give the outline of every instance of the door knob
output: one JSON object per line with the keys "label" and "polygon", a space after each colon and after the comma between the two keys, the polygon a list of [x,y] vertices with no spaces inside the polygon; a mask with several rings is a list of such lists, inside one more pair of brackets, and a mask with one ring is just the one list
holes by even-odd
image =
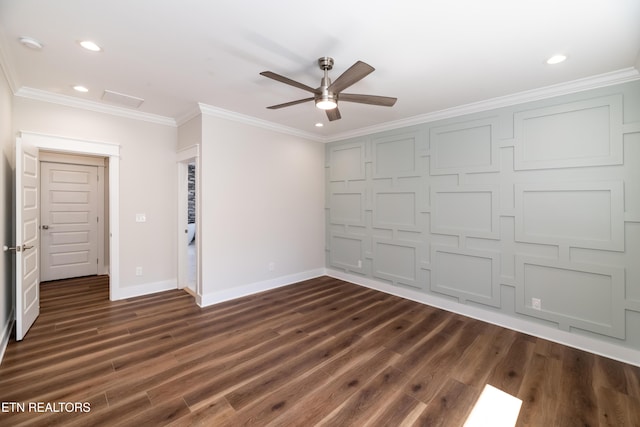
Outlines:
{"label": "door knob", "polygon": [[21,246],[11,247],[10,247],[6,245],[3,246],[3,250],[6,252],[8,251],[23,252],[34,247],[33,245],[28,246],[28,245],[25,244]]}
{"label": "door knob", "polygon": [[41,228],[45,230],[49,229],[49,226],[47,225],[42,225]]}

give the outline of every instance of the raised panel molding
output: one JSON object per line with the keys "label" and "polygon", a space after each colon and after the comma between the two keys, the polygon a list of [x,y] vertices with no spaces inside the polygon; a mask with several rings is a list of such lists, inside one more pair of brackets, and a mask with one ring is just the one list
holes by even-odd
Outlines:
{"label": "raised panel molding", "polygon": [[606,181],[600,182],[552,183],[528,183],[515,185],[516,241],[546,244],[555,244],[596,249],[624,251],[624,212],[623,183],[619,181]]}
{"label": "raised panel molding", "polygon": [[431,232],[464,236],[490,238],[499,239],[499,211],[498,188],[448,187],[431,188]]}
{"label": "raised panel molding", "polygon": [[[587,338],[627,350],[640,351],[640,335],[630,332],[640,330],[640,220],[640,186],[640,81],[549,100],[541,100],[461,117],[442,120],[327,145],[326,151],[327,265],[366,282],[371,281],[402,295],[424,295],[424,301],[443,301],[447,307],[474,312],[478,310],[530,325],[532,330],[550,330],[549,336],[559,333],[580,340]],[[531,298],[541,299],[541,311],[532,307]]]}
{"label": "raised panel molding", "polygon": [[360,192],[334,192],[330,194],[329,222],[333,224],[363,225],[364,223],[363,215],[364,209],[364,193]]}
{"label": "raised panel molding", "polygon": [[496,139],[496,117],[462,122],[449,125],[430,128],[430,174],[435,175],[458,173],[489,172],[499,171],[498,152],[498,145]]}
{"label": "raised panel molding", "polygon": [[364,159],[366,151],[365,141],[346,145],[337,146],[329,148],[330,181],[338,181],[361,180],[365,179]]}
{"label": "raised panel molding", "polygon": [[330,248],[330,266],[340,268],[356,272],[362,272],[363,270],[362,266],[364,257],[364,249],[363,238],[359,238],[354,236],[343,236],[332,234],[330,238],[331,239]]}
{"label": "raised panel molding", "polygon": [[377,278],[390,281],[396,284],[404,285],[416,288],[420,287],[418,280],[419,261],[420,257],[418,244],[374,239],[373,244],[373,276]]}
{"label": "raised panel molding", "polygon": [[623,163],[622,134],[623,112],[621,95],[613,95],[571,103],[519,112],[514,114],[514,135],[515,157],[514,161],[516,170],[559,168],[611,165],[618,165]]}
{"label": "raised panel molding", "polygon": [[467,300],[496,307],[500,307],[499,277],[500,271],[499,254],[486,251],[441,247],[433,245],[431,249],[431,290],[458,298],[462,300]]}
{"label": "raised panel molding", "polygon": [[372,139],[373,165],[373,178],[411,177],[419,175],[417,162],[420,139],[419,133],[415,132],[389,135]]}
{"label": "raised panel molding", "polygon": [[417,194],[415,191],[384,191],[380,190],[374,192],[373,211],[373,227],[387,227],[411,231],[417,230],[418,225]]}
{"label": "raised panel molding", "polygon": [[[551,260],[516,256],[516,309],[518,313],[556,322],[566,329],[573,327],[622,339],[625,339],[624,316],[624,269],[613,267],[571,263]],[[541,299],[541,309],[537,310],[532,307],[532,298]]]}

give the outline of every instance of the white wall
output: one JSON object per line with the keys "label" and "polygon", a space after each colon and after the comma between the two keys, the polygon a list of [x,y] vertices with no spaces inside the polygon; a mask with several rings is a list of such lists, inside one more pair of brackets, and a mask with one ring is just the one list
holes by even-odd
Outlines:
{"label": "white wall", "polygon": [[178,138],[177,149],[182,150],[201,144],[202,138],[202,115],[197,115],[197,116],[180,125],[178,129]]}
{"label": "white wall", "polygon": [[[202,115],[201,174],[201,214],[203,304],[208,304],[244,294],[322,274],[324,263],[324,148],[323,144],[208,115]],[[272,262],[273,270],[268,269]]]}
{"label": "white wall", "polygon": [[[12,94],[4,75],[0,70],[0,177],[1,181],[0,188],[0,235],[0,245],[13,245],[12,212],[13,162],[13,136],[11,128],[12,116]],[[0,279],[2,283],[0,287],[0,361],[9,337],[13,317],[12,313],[13,303],[13,269],[14,258],[10,252],[0,252]]]}
{"label": "white wall", "polygon": [[[119,295],[123,297],[171,288],[175,288],[177,275],[176,234],[177,219],[175,205],[177,198],[176,167],[175,159],[177,136],[177,129],[173,127],[63,106],[45,102],[16,97],[13,106],[13,128],[15,132],[24,131],[120,144],[120,290]],[[135,223],[136,213],[145,213],[146,223]],[[143,267],[143,276],[135,276],[136,267]]]}

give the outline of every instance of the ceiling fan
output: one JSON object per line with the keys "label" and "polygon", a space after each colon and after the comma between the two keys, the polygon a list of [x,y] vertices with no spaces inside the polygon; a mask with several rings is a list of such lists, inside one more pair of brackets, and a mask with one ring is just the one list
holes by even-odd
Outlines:
{"label": "ceiling fan", "polygon": [[312,97],[307,98],[267,107],[269,109],[277,109],[291,106],[310,101],[314,101],[317,108],[325,110],[329,121],[340,120],[341,115],[338,109],[338,100],[349,102],[391,107],[396,103],[397,98],[381,96],[343,93],[342,91],[359,81],[376,69],[362,61],[358,61],[348,69],[333,82],[328,78],[328,71],[332,69],[334,62],[333,58],[327,57],[320,57],[318,61],[319,68],[325,72],[320,87],[315,89],[306,85],[270,71],[260,72],[261,75],[312,93]]}

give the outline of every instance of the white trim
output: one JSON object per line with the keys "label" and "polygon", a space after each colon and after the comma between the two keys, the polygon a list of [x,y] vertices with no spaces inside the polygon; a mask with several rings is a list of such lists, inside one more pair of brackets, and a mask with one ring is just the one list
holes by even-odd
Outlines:
{"label": "white trim", "polygon": [[[201,174],[200,149],[200,145],[196,144],[191,146],[178,150],[176,158],[178,165],[178,193],[177,206],[178,212],[177,216],[178,220],[177,227],[178,235],[177,242],[180,242],[184,236],[183,232],[184,226],[187,222],[187,214],[184,208],[185,204],[188,200],[186,188],[184,185],[187,181],[188,170],[187,166],[188,162],[195,161],[195,192],[196,208],[195,237],[196,261],[196,275],[195,294],[197,300],[202,299],[202,258],[201,219],[201,191],[200,178]],[[178,288],[187,288],[185,276],[188,280],[188,273],[186,253],[178,249]]]}
{"label": "white trim", "polygon": [[109,158],[109,208],[110,256],[110,300],[116,300],[115,296],[119,294],[120,282],[120,260],[119,249],[120,245],[119,226],[119,200],[120,176],[119,169],[120,159],[119,155],[120,146],[112,143],[75,139],[21,131],[18,135],[40,149],[58,152],[104,156]]}
{"label": "white trim", "polygon": [[199,148],[200,148],[199,144],[195,144],[195,145],[185,148],[181,149],[177,151],[177,157],[176,161],[179,162],[183,162],[192,159],[197,158],[199,155]]}
{"label": "white trim", "polygon": [[150,113],[143,112],[116,106],[104,104],[98,102],[50,92],[28,87],[21,87],[15,92],[15,96],[67,106],[97,112],[143,121],[174,127],[177,127],[175,119],[168,117]]}
{"label": "white trim", "polygon": [[22,131],[18,133],[24,137],[28,137],[39,149],[42,149],[57,152],[94,155],[114,157],[119,157],[120,145],[112,143],[64,137],[60,136],[50,135],[26,131]]}
{"label": "white trim", "polygon": [[73,155],[44,151],[40,151],[39,158],[40,162],[60,163],[65,164],[82,165],[95,166],[101,168],[105,168],[105,161],[104,157],[86,156]]}
{"label": "white trim", "polygon": [[199,106],[190,110],[184,114],[176,118],[176,125],[179,127],[186,123],[192,119],[202,114]]}
{"label": "white trim", "polygon": [[201,103],[197,103],[202,114],[234,121],[249,125],[277,132],[291,135],[307,139],[318,142],[325,142],[325,138],[316,134],[289,127],[235,112]]}
{"label": "white trim", "polygon": [[5,327],[0,336],[0,365],[2,361],[7,347],[10,340],[11,333],[15,320],[15,315],[13,307],[6,322]]}
{"label": "white trim", "polygon": [[253,283],[232,288],[210,293],[196,298],[197,304],[201,307],[205,307],[226,301],[285,286],[325,275],[325,269],[320,268],[267,280]]}
{"label": "white trim", "polygon": [[[12,80],[11,72],[2,61],[2,51],[0,48],[0,65],[15,96],[109,114],[121,117],[150,122],[173,127],[177,127],[200,114],[204,114],[239,122],[250,125],[319,142],[327,143],[435,121],[544,99],[634,81],[640,79],[640,72],[635,66],[571,81],[534,89],[463,105],[358,129],[330,136],[324,136],[294,128],[202,103],[197,103],[198,107],[176,118],[168,117],[105,104],[97,102],[27,87],[16,88],[16,83]],[[640,65],[640,54],[637,61]]]}
{"label": "white trim", "polygon": [[399,120],[380,124],[338,134],[325,138],[323,142],[331,142],[363,136],[389,130],[432,122],[439,120],[461,116],[490,110],[579,92],[634,81],[640,79],[640,73],[634,66],[624,69],[539,88],[525,91],[441,110]]}
{"label": "white trim", "polygon": [[110,300],[119,300],[141,296],[177,289],[177,283],[175,279],[148,283],[132,286],[120,287]]}
{"label": "white trim", "polygon": [[581,335],[571,333],[503,314],[474,307],[407,288],[402,288],[367,278],[346,273],[331,269],[326,269],[326,275],[352,283],[390,294],[472,318],[555,342],[564,345],[586,351],[609,358],[640,367],[640,351],[605,342]]}

